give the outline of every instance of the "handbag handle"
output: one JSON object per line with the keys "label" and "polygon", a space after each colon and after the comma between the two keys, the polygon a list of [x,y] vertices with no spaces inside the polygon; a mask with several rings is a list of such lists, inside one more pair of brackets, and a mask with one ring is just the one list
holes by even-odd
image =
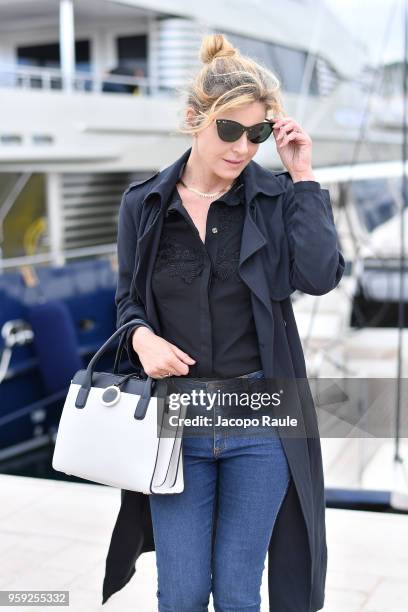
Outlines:
{"label": "handbag handle", "polygon": [[[122,340],[125,336],[124,332],[130,327],[139,323],[145,325],[154,333],[154,331],[151,326],[146,323],[143,319],[135,319],[126,323],[120,327],[108,338],[91,359],[86,369],[84,379],[76,397],[75,406],[78,408],[84,408],[92,385],[92,376],[95,364],[106,350],[114,339],[118,336],[122,334]],[[151,395],[153,381],[152,377],[148,376],[145,382],[144,387],[135,411],[135,418],[144,418]]]}
{"label": "handbag handle", "polygon": [[124,331],[119,342],[117,350],[115,356],[113,371],[114,374],[118,374],[119,367],[122,356],[123,350],[125,344],[126,338],[126,334]]}
{"label": "handbag handle", "polygon": [[[127,333],[126,335],[126,329],[122,334],[121,338],[119,342],[115,357],[113,371],[114,374],[119,374],[119,368],[126,341]],[[141,320],[134,320],[130,322],[134,325],[143,321]],[[143,322],[144,325],[153,331],[151,327],[144,321]],[[143,372],[143,368],[137,368],[142,372]]]}

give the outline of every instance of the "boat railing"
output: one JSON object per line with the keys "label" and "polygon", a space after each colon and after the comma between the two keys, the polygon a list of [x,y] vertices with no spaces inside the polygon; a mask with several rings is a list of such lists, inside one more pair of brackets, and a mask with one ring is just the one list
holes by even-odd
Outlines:
{"label": "boat railing", "polygon": [[58,68],[46,67],[27,66],[0,64],[0,87],[7,87],[15,89],[55,90],[79,92],[104,93],[109,92],[145,95],[152,95],[156,88],[152,78],[140,76],[130,76],[126,74],[117,74],[77,71],[69,77]]}
{"label": "boat railing", "polygon": [[83,259],[91,257],[102,257],[111,258],[113,264],[117,254],[117,243],[104,244],[78,248],[75,249],[63,250],[57,253],[51,252],[40,253],[24,256],[6,258],[2,259],[0,256],[0,274],[6,271],[15,270],[27,266],[44,265],[63,266],[68,260],[79,259]]}

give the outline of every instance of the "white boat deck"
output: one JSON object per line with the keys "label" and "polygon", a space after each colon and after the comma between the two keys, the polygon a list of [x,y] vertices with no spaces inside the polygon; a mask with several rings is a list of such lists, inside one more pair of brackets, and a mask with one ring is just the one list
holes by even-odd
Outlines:
{"label": "white boat deck", "polygon": [[[70,610],[76,612],[157,612],[155,552],[143,553],[137,563],[136,573],[128,584],[101,606],[101,595],[105,561],[111,534],[120,504],[119,489],[97,485],[16,476],[0,475],[2,498],[0,509],[0,589],[70,590]],[[408,608],[408,516],[357,511],[327,509],[328,567],[325,612],[405,612]],[[268,602],[266,560],[262,586],[262,612],[269,612]],[[3,609],[25,612],[29,610],[38,611],[45,608],[12,606]]]}

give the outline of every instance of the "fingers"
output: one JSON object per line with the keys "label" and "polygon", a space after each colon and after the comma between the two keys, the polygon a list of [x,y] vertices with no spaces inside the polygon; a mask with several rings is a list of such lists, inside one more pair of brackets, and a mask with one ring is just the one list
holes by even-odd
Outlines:
{"label": "fingers", "polygon": [[184,375],[188,374],[189,370],[189,365],[193,365],[197,361],[189,355],[174,345],[172,345],[173,357],[168,362],[168,368],[167,372],[171,372],[173,376],[174,375]]}
{"label": "fingers", "polygon": [[273,129],[275,134],[275,130],[277,130],[279,134],[282,133],[287,133],[294,129],[300,131],[302,130],[301,126],[295,120],[290,117],[286,117],[275,121]]}
{"label": "fingers", "polygon": [[173,344],[168,343],[170,350],[166,352],[166,354],[161,356],[160,363],[156,363],[152,368],[144,368],[147,375],[156,378],[163,378],[176,375],[177,376],[187,375],[189,371],[189,365],[193,365],[197,361]]}
{"label": "fingers", "polygon": [[162,370],[161,372],[160,370],[160,374],[155,376],[157,378],[165,378],[171,376],[173,376],[173,372],[170,370],[166,371]]}
{"label": "fingers", "polygon": [[274,122],[274,130],[286,127],[290,124],[300,130],[302,129],[299,123],[296,122],[293,118],[289,117],[286,117],[279,119]]}
{"label": "fingers", "polygon": [[196,360],[195,360],[186,353],[180,349],[176,346],[173,345],[173,350],[177,357],[184,362],[188,364],[192,364],[196,363]]}
{"label": "fingers", "polygon": [[298,123],[289,117],[282,119],[275,122],[274,127],[274,132],[276,143],[282,147],[291,141],[296,139],[302,142],[310,141],[310,137],[306,134]]}
{"label": "fingers", "polygon": [[299,126],[293,121],[290,121],[285,124],[278,127],[277,130],[277,135],[275,134],[277,142],[278,140],[283,141],[289,134],[300,130]]}
{"label": "fingers", "polygon": [[293,131],[288,134],[284,135],[281,135],[279,143],[282,147],[292,140],[299,138],[301,135],[298,131]]}
{"label": "fingers", "polygon": [[177,362],[167,366],[156,369],[154,374],[151,374],[151,376],[163,378],[170,376],[175,376],[173,375],[179,376],[188,374],[189,370],[188,366],[179,360]]}
{"label": "fingers", "polygon": [[150,368],[144,368],[147,375],[156,378],[162,378],[175,375],[179,376],[188,374],[189,370],[188,366],[179,360],[177,363],[170,363],[167,365],[160,364],[159,366],[154,366]]}

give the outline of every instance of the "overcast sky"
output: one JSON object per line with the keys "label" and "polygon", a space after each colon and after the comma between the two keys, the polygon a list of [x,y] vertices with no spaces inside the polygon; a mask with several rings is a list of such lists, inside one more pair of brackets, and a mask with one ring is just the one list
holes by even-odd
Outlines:
{"label": "overcast sky", "polygon": [[[326,5],[344,24],[349,30],[367,46],[370,60],[374,65],[397,60],[403,60],[404,52],[404,5],[407,0],[325,0]],[[389,31],[385,43],[384,38],[387,30]]]}

